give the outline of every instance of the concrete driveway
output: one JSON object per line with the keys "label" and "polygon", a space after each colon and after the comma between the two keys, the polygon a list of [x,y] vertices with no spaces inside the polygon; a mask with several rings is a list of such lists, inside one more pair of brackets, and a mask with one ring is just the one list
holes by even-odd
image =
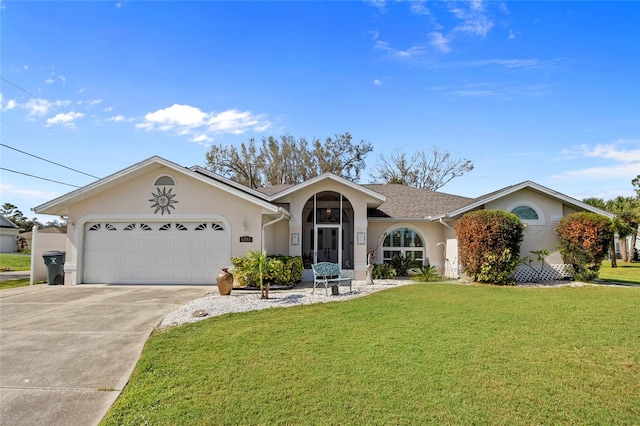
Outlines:
{"label": "concrete driveway", "polygon": [[0,424],[5,426],[45,424],[52,425],[97,425],[126,384],[149,335],[166,313],[192,299],[217,291],[216,286],[117,286],[95,285],[63,286],[38,285],[0,291]]}

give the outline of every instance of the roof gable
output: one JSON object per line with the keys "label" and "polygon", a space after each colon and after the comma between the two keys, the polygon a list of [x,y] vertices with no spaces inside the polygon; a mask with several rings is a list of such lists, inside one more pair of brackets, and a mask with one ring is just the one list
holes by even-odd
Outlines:
{"label": "roof gable", "polygon": [[269,211],[279,212],[278,207],[265,200],[263,195],[245,188],[241,190],[235,185],[231,185],[226,179],[211,172],[206,174],[199,170],[195,170],[184,167],[160,157],[153,156],[113,174],[31,209],[36,213],[63,216],[67,215],[69,206],[82,200],[90,198],[110,189],[157,169],[165,167],[174,171],[205,183],[256,204]]}
{"label": "roof gable", "polygon": [[278,192],[274,192],[268,186],[263,193],[271,194],[269,197],[272,202],[308,187],[323,181],[329,180],[346,186],[356,191],[364,194],[368,200],[368,204],[376,206],[386,201],[386,197],[383,195],[375,191],[370,189],[365,185],[360,185],[349,180],[333,174],[331,173],[324,173],[299,184],[290,186],[282,185],[277,185],[274,189]]}
{"label": "roof gable", "polygon": [[7,228],[20,229],[20,227],[15,224],[4,216],[2,215],[0,215],[0,228]]}
{"label": "roof gable", "polygon": [[473,210],[481,207],[490,202],[526,188],[540,193],[580,210],[584,210],[603,215],[611,218],[615,215],[587,204],[561,193],[531,181],[525,181],[481,196],[474,199],[470,202],[464,205],[436,217],[433,219],[446,218],[451,218],[456,217]]}

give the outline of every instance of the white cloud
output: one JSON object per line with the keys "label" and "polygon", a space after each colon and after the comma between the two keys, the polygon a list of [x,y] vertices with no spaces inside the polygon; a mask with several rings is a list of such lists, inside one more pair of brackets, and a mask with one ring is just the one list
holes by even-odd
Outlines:
{"label": "white cloud", "polygon": [[380,40],[376,40],[375,44],[375,48],[379,49],[383,51],[389,56],[397,59],[401,59],[405,60],[426,55],[426,50],[424,46],[414,46],[408,49],[404,50],[399,50],[391,47],[388,42]]}
{"label": "white cloud", "polygon": [[378,79],[375,79],[373,82],[374,86],[381,86],[383,83],[383,81]]}
{"label": "white cloud", "polygon": [[458,7],[451,7],[450,12],[458,19],[463,22],[455,27],[454,31],[467,33],[484,36],[490,31],[494,24],[492,20],[484,13],[484,3],[481,1],[471,1],[468,9],[462,6]]}
{"label": "white cloud", "polygon": [[191,141],[199,143],[204,143],[213,141],[213,139],[207,135],[205,134],[201,134],[194,136],[191,140]]}
{"label": "white cloud", "polygon": [[449,45],[449,40],[441,33],[435,32],[430,33],[431,38],[431,42],[430,44],[438,50],[445,53],[450,51],[451,49]]}
{"label": "white cloud", "polygon": [[250,111],[239,111],[235,109],[231,109],[211,116],[207,122],[209,131],[224,133],[240,134],[252,128],[258,127],[264,130],[270,126],[265,127],[266,123],[261,122],[262,116],[253,115]]}
{"label": "white cloud", "polygon": [[7,111],[16,108],[18,105],[15,100],[11,99],[6,103],[6,104],[3,109],[5,111]]}
{"label": "white cloud", "polygon": [[[629,163],[636,163],[640,162],[640,141],[627,141],[621,140],[614,144],[598,144],[593,147],[591,147],[585,144],[572,146],[570,149],[566,149],[562,151],[563,156],[568,159],[583,157],[584,158],[599,158],[611,160],[618,162]],[[627,144],[638,145],[638,148],[627,150],[623,150],[618,148],[619,145],[625,145]]]}
{"label": "white cloud", "polygon": [[250,111],[243,111],[232,109],[217,113],[213,112],[209,113],[203,111],[196,107],[185,105],[174,104],[170,107],[146,114],[142,123],[138,123],[135,127],[149,131],[163,131],[185,136],[191,136],[191,140],[200,143],[213,141],[209,133],[220,134],[224,133],[233,134],[241,134],[250,130],[261,132],[269,128],[272,123],[262,114],[255,115]]}
{"label": "white cloud", "polygon": [[39,98],[30,99],[26,104],[22,105],[28,112],[28,117],[39,117],[43,116],[48,113],[50,109],[54,106],[54,104],[45,99]]}
{"label": "white cloud", "polygon": [[54,83],[56,81],[50,77],[44,81],[44,83],[50,85]]}
{"label": "white cloud", "polygon": [[126,120],[126,118],[122,115],[116,115],[116,116],[106,119],[107,122],[122,122]]}
{"label": "white cloud", "polygon": [[426,7],[426,1],[424,0],[412,0],[414,1],[410,1],[410,8],[412,13],[420,15],[430,15],[432,14],[430,10]]}
{"label": "white cloud", "polygon": [[81,118],[86,114],[71,111],[67,113],[60,113],[51,118],[47,119],[47,127],[55,124],[59,124],[69,128],[75,128],[74,120]]}
{"label": "white cloud", "polygon": [[66,83],[66,78],[64,76],[60,75],[58,75],[58,78],[62,81],[63,85],[63,87]]}
{"label": "white cloud", "polygon": [[87,106],[91,107],[99,104],[103,102],[103,99],[95,99],[93,100],[87,101]]}
{"label": "white cloud", "polygon": [[168,131],[180,127],[196,127],[204,124],[208,115],[197,108],[187,105],[182,105],[174,104],[173,106],[150,113],[145,114],[144,123],[137,124],[137,127],[147,130],[157,130]]}
{"label": "white cloud", "polygon": [[[590,146],[585,144],[574,146],[569,149],[562,150],[562,154],[565,160],[577,161],[575,159],[600,159],[605,164],[595,166],[576,169],[553,175],[552,178],[558,179],[565,178],[583,178],[594,179],[627,178],[631,179],[636,176],[640,170],[640,141],[633,140],[629,141],[620,140],[613,144],[598,144],[594,146]],[[628,145],[632,145],[631,149],[624,149]]]}
{"label": "white cloud", "polygon": [[60,192],[48,191],[43,191],[23,188],[19,188],[11,185],[4,184],[0,184],[0,191],[6,198],[21,197],[26,197],[31,198],[37,201],[47,201],[60,196]]}

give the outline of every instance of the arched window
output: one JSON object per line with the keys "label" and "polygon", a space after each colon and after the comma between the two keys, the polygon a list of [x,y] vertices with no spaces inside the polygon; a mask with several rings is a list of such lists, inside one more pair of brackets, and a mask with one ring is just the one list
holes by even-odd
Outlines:
{"label": "arched window", "polygon": [[534,203],[526,200],[522,200],[511,204],[507,210],[508,211],[518,216],[523,223],[529,225],[545,225],[545,217],[543,211]]}
{"label": "arched window", "polygon": [[153,184],[156,186],[166,186],[175,185],[175,182],[173,178],[167,175],[163,175],[156,179],[155,183]]}
{"label": "arched window", "polygon": [[410,256],[421,264],[424,264],[424,242],[421,236],[415,231],[408,228],[396,228],[387,234],[383,242],[383,262],[390,262],[393,257],[397,255],[402,256]]}

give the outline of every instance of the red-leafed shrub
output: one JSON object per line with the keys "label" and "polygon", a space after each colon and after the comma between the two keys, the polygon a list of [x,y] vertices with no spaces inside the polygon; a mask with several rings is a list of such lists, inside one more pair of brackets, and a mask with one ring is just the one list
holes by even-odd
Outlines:
{"label": "red-leafed shrub", "polygon": [[565,262],[573,266],[576,280],[583,281],[591,281],[598,277],[601,262],[605,259],[612,237],[611,219],[598,214],[587,212],[580,212],[564,216],[558,224],[555,231],[560,238],[559,250]]}
{"label": "red-leafed shrub", "polygon": [[514,214],[499,210],[480,210],[464,214],[455,226],[458,241],[460,260],[464,272],[475,281],[499,284],[514,284],[513,275],[519,263],[520,244],[523,238],[523,225],[519,218]]}

